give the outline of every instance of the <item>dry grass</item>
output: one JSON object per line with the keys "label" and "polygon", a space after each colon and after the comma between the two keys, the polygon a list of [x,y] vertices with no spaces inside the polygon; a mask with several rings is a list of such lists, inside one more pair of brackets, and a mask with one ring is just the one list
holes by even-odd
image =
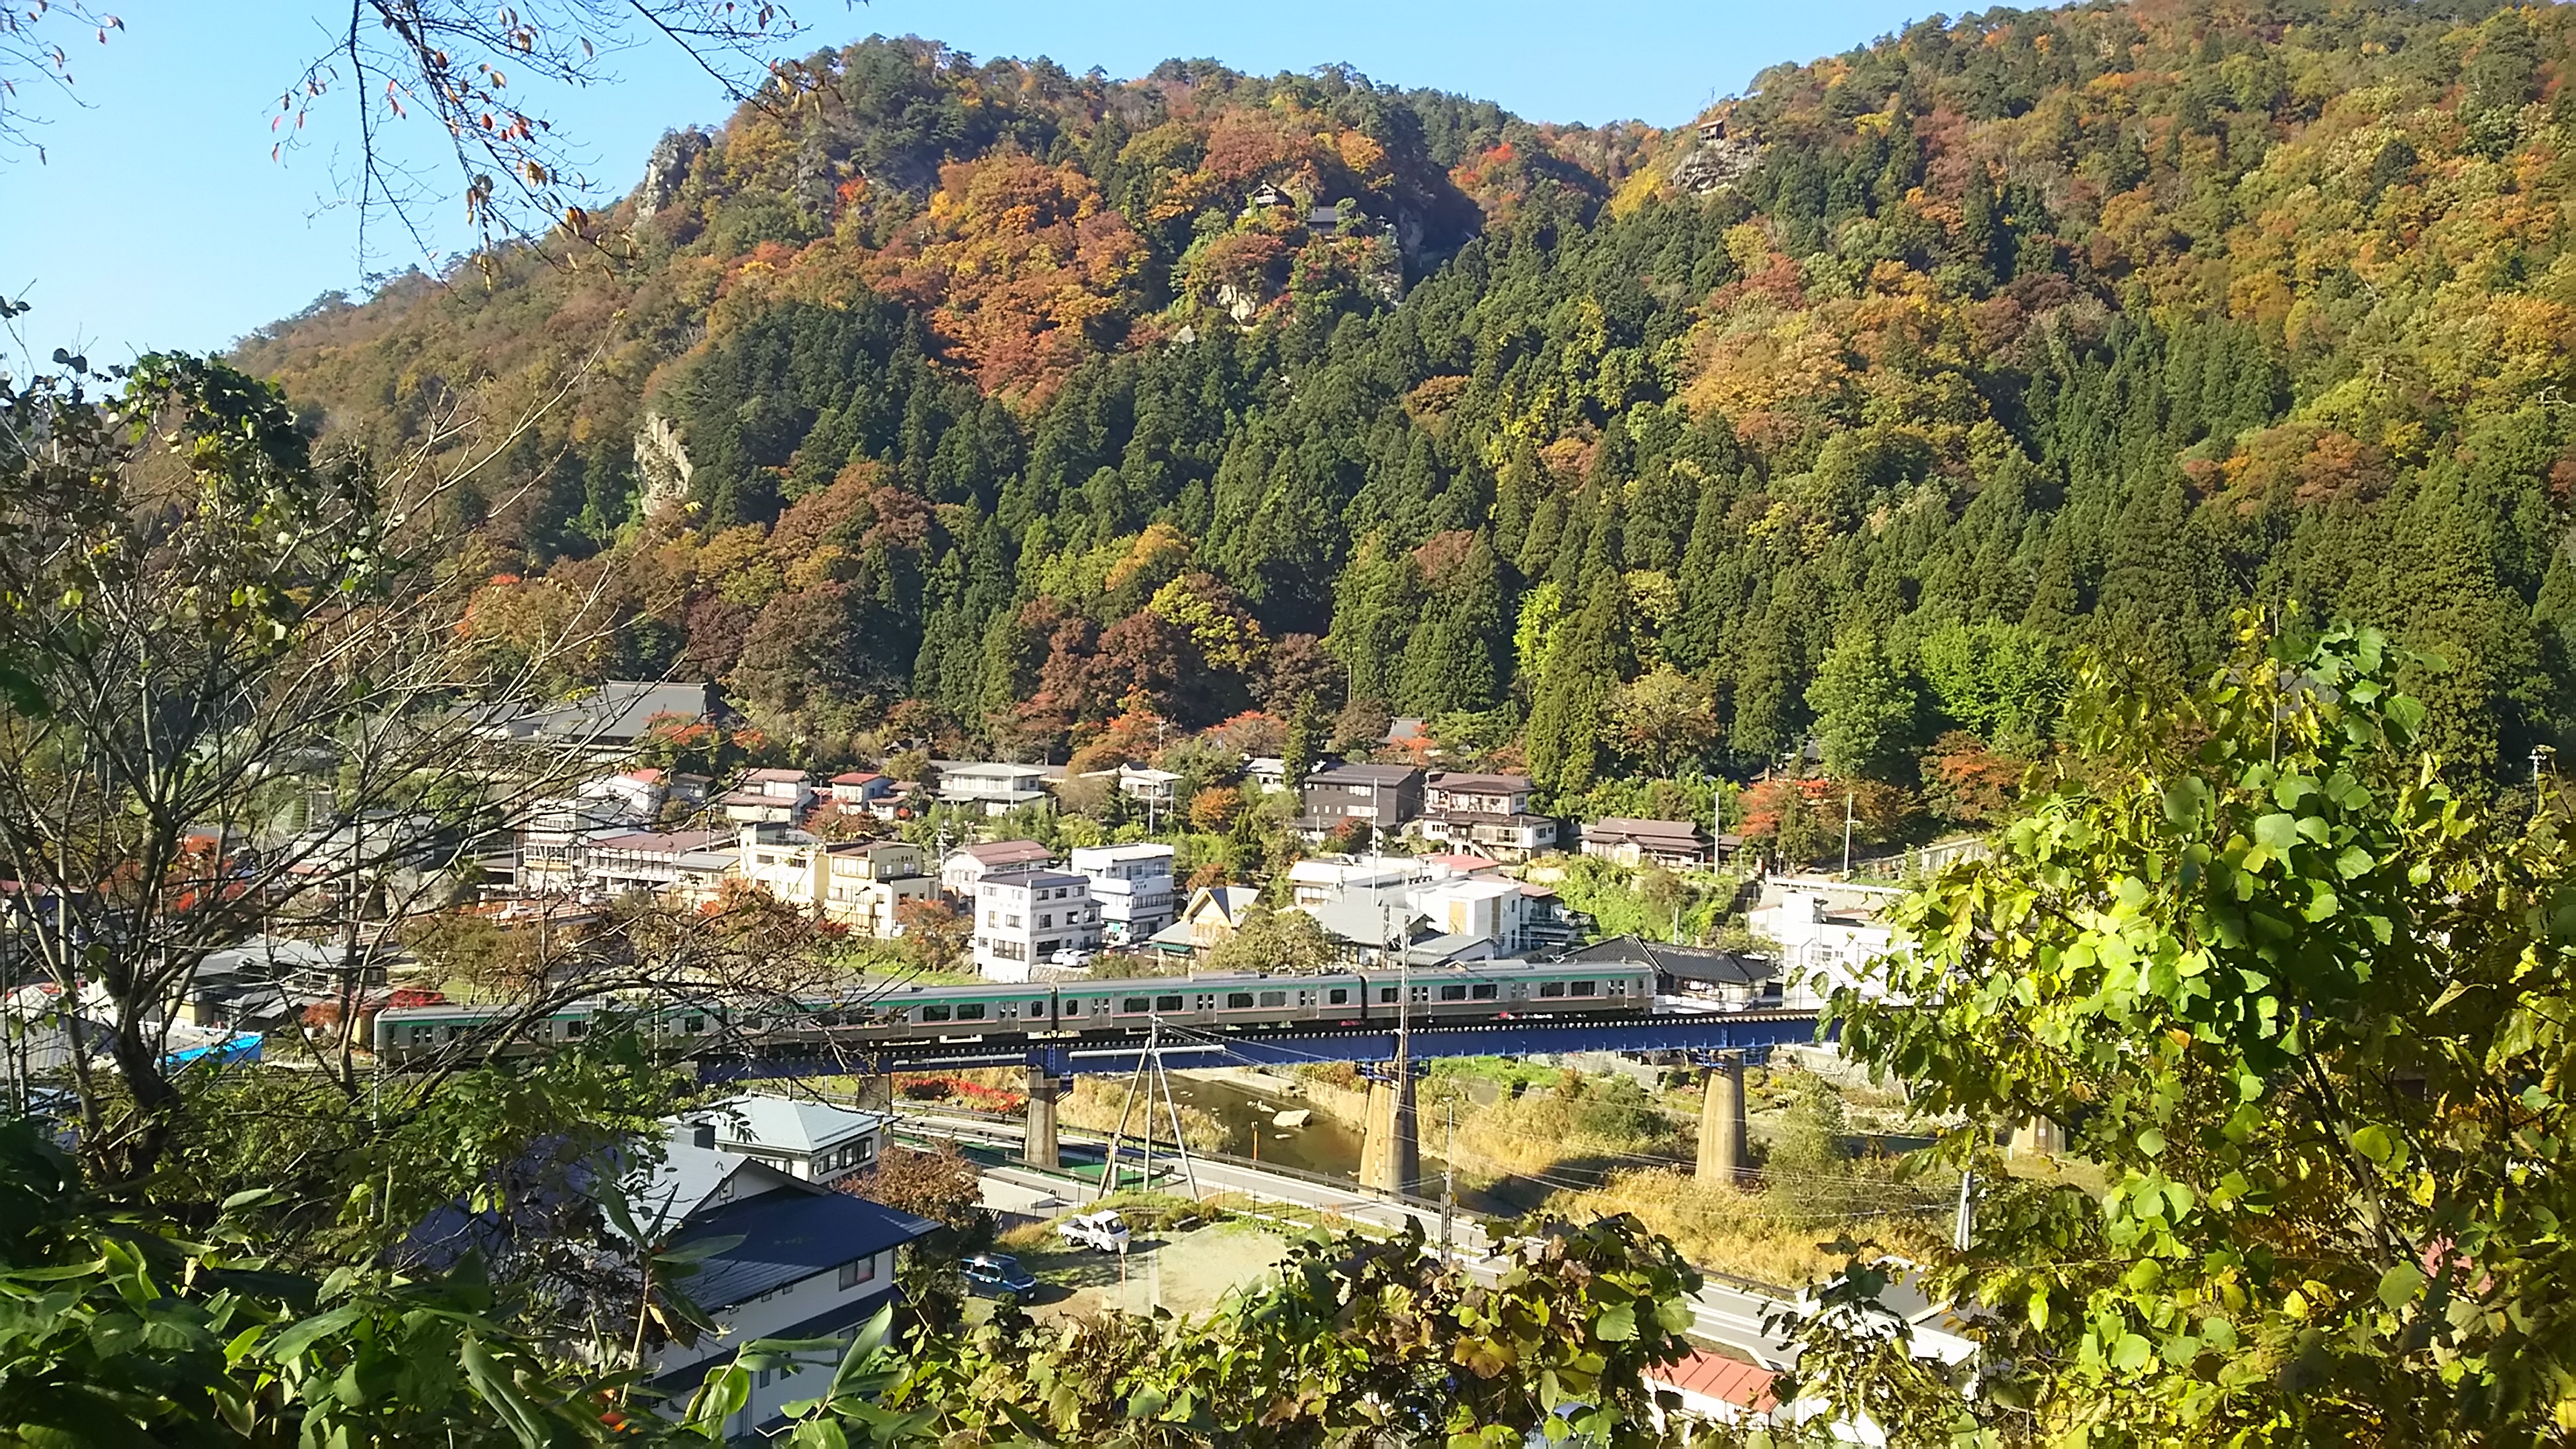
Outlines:
{"label": "dry grass", "polygon": [[1578,1219],[1627,1213],[1676,1243],[1690,1261],[1706,1268],[1778,1285],[1797,1286],[1843,1265],[1844,1256],[1823,1246],[1842,1232],[1874,1241],[1884,1250],[1907,1256],[1925,1253],[1938,1244],[1947,1225],[1940,1207],[1911,1208],[1909,1198],[1891,1187],[1866,1189],[1883,1206],[1870,1210],[1881,1215],[1854,1219],[1803,1200],[1806,1194],[1779,1189],[1743,1191],[1701,1183],[1683,1169],[1650,1168],[1614,1173],[1599,1191],[1561,1191],[1550,1199],[1546,1209]]}

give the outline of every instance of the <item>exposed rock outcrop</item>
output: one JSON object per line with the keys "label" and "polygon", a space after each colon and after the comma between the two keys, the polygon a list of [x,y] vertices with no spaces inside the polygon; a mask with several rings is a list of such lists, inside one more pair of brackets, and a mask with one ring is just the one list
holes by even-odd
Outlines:
{"label": "exposed rock outcrop", "polygon": [[1759,160],[1763,148],[1758,142],[1742,137],[1716,136],[1706,140],[1674,162],[1669,175],[1675,185],[1694,194],[1708,194],[1734,185],[1751,172]]}
{"label": "exposed rock outcrop", "polygon": [[643,182],[638,191],[635,218],[640,225],[671,204],[696,161],[708,148],[710,139],[702,132],[692,128],[667,132],[649,155]]}

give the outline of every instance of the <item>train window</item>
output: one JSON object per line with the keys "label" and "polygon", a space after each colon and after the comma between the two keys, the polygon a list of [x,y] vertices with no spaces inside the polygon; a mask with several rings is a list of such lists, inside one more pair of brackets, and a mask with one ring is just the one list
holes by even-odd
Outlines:
{"label": "train window", "polygon": [[423,1025],[415,1025],[410,1029],[412,1044],[417,1045],[426,1044],[434,1039],[437,1028],[433,1026]]}
{"label": "train window", "polygon": [[1462,1001],[1467,999],[1467,986],[1461,985],[1444,985],[1439,988],[1439,999],[1443,1001]]}
{"label": "train window", "polygon": [[1565,995],[1565,982],[1545,982],[1540,985],[1538,995],[1543,998],[1561,997]]}
{"label": "train window", "polygon": [[919,1020],[926,1022],[937,1022],[951,1020],[952,1009],[945,1005],[924,1005],[919,1010]]}
{"label": "train window", "polygon": [[1226,1010],[1247,1010],[1253,1008],[1254,998],[1251,993],[1228,993],[1226,997]]}
{"label": "train window", "polygon": [[962,1021],[986,1019],[986,1006],[981,1003],[960,1004],[956,1009],[956,1019]]}
{"label": "train window", "polygon": [[1471,997],[1475,1000],[1493,1000],[1498,998],[1498,987],[1492,983],[1481,983],[1471,986]]}
{"label": "train window", "polygon": [[1048,1002],[1044,999],[1033,999],[1028,1003],[1027,1014],[1033,1018],[1042,1018],[1048,1014]]}
{"label": "train window", "polygon": [[1316,1005],[1317,993],[1311,989],[1305,989],[1298,993],[1298,1007],[1312,1009]]}
{"label": "train window", "polygon": [[1125,997],[1120,1011],[1131,1014],[1149,1012],[1154,1008],[1149,997]]}
{"label": "train window", "polygon": [[1183,998],[1178,995],[1163,995],[1155,998],[1154,1010],[1161,1012],[1177,1012],[1183,1009]]}
{"label": "train window", "polygon": [[1259,993],[1259,1006],[1266,1008],[1283,1007],[1286,1003],[1286,993],[1282,991],[1270,991]]}
{"label": "train window", "polygon": [[761,1029],[763,1025],[763,1018],[758,1015],[749,1015],[742,1018],[740,1025],[744,1031],[756,1031]]}
{"label": "train window", "polygon": [[578,1040],[586,1034],[588,1023],[583,1020],[567,1020],[564,1024],[564,1034],[567,1039]]}
{"label": "train window", "polygon": [[1409,993],[1409,1001],[1413,1003],[1427,1003],[1430,999],[1430,987],[1426,985],[1411,986]]}
{"label": "train window", "polygon": [[1598,983],[1591,981],[1577,981],[1571,984],[1571,995],[1578,997],[1588,997],[1596,994]]}
{"label": "train window", "polygon": [[1380,1004],[1394,1004],[1397,999],[1397,988],[1391,987],[1382,987],[1380,991]]}
{"label": "train window", "polygon": [[1328,1001],[1329,1005],[1340,1006],[1350,1004],[1351,994],[1348,988],[1334,988],[1329,991]]}
{"label": "train window", "polygon": [[1077,998],[1067,998],[1063,1003],[1062,1014],[1066,1016],[1080,1016],[1082,1012],[1082,1001]]}
{"label": "train window", "polygon": [[1197,993],[1194,1009],[1199,1012],[1206,1012],[1215,1010],[1216,993]]}
{"label": "train window", "polygon": [[1624,977],[1610,980],[1607,984],[1609,995],[1622,995],[1626,993],[1628,982]]}
{"label": "train window", "polygon": [[689,1034],[697,1034],[703,1032],[706,1028],[706,1018],[702,1015],[691,1015],[684,1018],[682,1025],[683,1032]]}

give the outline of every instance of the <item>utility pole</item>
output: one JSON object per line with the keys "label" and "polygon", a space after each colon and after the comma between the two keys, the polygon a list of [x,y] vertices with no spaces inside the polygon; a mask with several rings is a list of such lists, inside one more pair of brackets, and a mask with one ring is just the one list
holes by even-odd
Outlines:
{"label": "utility pole", "polygon": [[1851,856],[1854,819],[1854,792],[1846,790],[1846,814],[1843,831],[1843,858],[1842,873],[1848,879],[1851,869]]}
{"label": "utility pole", "polygon": [[1454,1154],[1455,1097],[1446,1102],[1443,1163],[1443,1199],[1441,1225],[1441,1254],[1444,1265],[1450,1260],[1455,1209]]}
{"label": "utility pole", "polygon": [[1973,1179],[1973,1170],[1963,1171],[1960,1187],[1960,1195],[1955,1215],[1953,1247],[1955,1251],[1963,1253],[1967,1250],[1970,1236],[1970,1208]]}

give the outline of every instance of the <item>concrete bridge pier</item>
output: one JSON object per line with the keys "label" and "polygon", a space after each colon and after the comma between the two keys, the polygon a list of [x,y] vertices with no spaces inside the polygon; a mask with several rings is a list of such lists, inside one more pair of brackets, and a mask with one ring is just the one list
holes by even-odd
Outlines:
{"label": "concrete bridge pier", "polygon": [[1066,1081],[1047,1066],[1033,1064],[1027,1068],[1026,1091],[1026,1127],[1023,1149],[1023,1162],[1028,1166],[1051,1170],[1060,1169],[1058,1118],[1058,1100]]}
{"label": "concrete bridge pier", "polygon": [[1742,1053],[1728,1052],[1719,1054],[1706,1072],[1695,1177],[1698,1182],[1732,1187],[1740,1185],[1747,1158],[1747,1120]]}
{"label": "concrete bridge pier", "polygon": [[1392,1195],[1412,1192],[1421,1177],[1414,1080],[1408,1063],[1362,1064],[1360,1068],[1368,1083],[1360,1167],[1360,1185],[1365,1189]]}

